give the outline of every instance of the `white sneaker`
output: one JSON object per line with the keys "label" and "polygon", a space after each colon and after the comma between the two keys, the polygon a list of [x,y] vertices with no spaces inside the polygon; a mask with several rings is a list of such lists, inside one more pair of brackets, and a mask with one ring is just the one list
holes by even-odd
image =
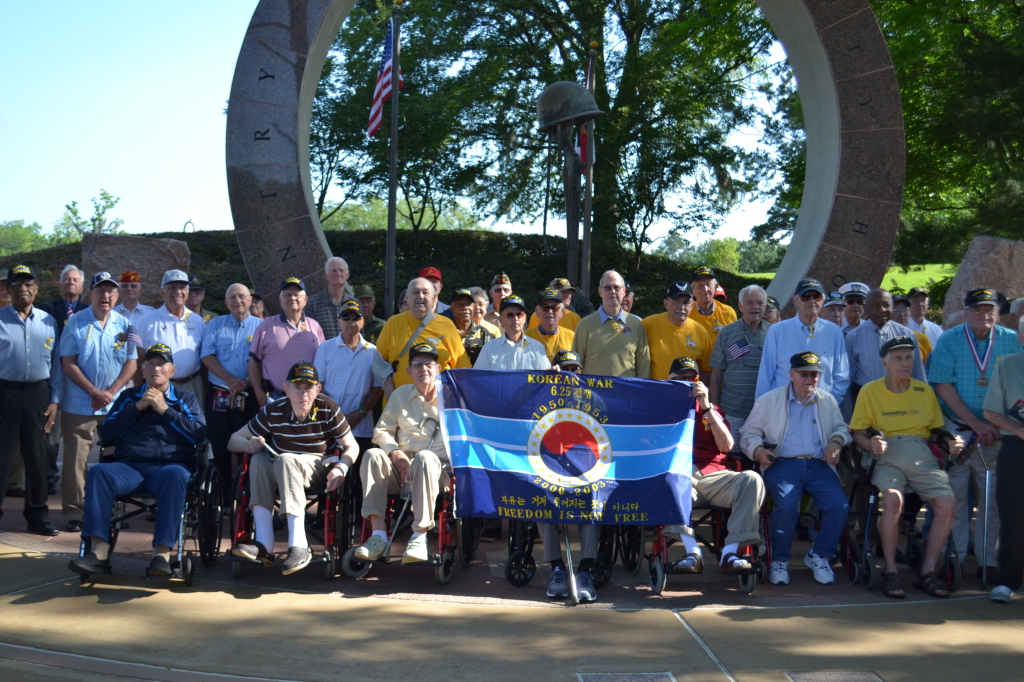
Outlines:
{"label": "white sneaker", "polygon": [[381,557],[387,545],[387,541],[379,536],[375,535],[371,535],[369,539],[357,548],[353,554],[356,559],[367,561],[376,561]]}
{"label": "white sneaker", "polygon": [[789,578],[787,562],[779,561],[772,561],[768,579],[769,583],[784,586],[789,584]]}
{"label": "white sneaker", "polygon": [[427,534],[425,533],[414,539],[410,539],[402,559],[402,564],[426,562],[429,558],[427,539]]}
{"label": "white sneaker", "polygon": [[809,550],[803,561],[806,566],[811,569],[814,579],[821,584],[829,585],[834,583],[834,574],[830,562],[826,559],[818,556]]}
{"label": "white sneaker", "polygon": [[991,590],[990,597],[990,601],[998,603],[1009,603],[1011,600],[1013,592],[1008,586],[996,586]]}

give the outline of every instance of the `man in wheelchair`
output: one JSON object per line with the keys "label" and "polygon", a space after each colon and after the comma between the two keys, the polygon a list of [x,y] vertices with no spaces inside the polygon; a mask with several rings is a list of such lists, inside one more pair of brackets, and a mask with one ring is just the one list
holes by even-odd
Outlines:
{"label": "man in wheelchair", "polygon": [[[298,362],[291,367],[284,381],[285,396],[268,402],[250,422],[230,436],[228,450],[251,453],[250,468],[251,509],[255,536],[254,544],[238,544],[232,550],[232,555],[269,566],[275,561],[273,517],[276,490],[280,490],[280,513],[286,518],[288,531],[288,553],[281,570],[284,576],[296,572],[309,564],[312,554],[307,544],[305,532],[306,489],[314,482],[325,481],[327,491],[339,490],[346,475],[358,456],[358,446],[343,413],[336,403],[320,391],[322,387],[317,370],[311,362]],[[336,445],[341,455],[333,454]]]}
{"label": "man in wheelchair", "polygon": [[[750,562],[739,557],[740,546],[761,544],[759,529],[759,513],[765,498],[765,489],[760,476],[754,471],[733,471],[728,468],[727,453],[733,448],[734,442],[729,425],[720,408],[710,402],[707,388],[700,380],[697,362],[693,358],[681,357],[674,360],[670,369],[669,380],[692,382],[692,393],[697,405],[693,444],[693,476],[692,493],[694,506],[712,506],[732,509],[728,522],[728,534],[721,552],[721,569],[724,575],[752,570]],[[676,572],[703,573],[703,562],[701,550],[689,527],[676,526],[666,530],[677,530],[688,554],[677,564]]]}
{"label": "man in wheelchair", "polygon": [[117,496],[148,490],[157,500],[152,559],[146,574],[152,576],[171,576],[170,554],[178,539],[190,475],[188,464],[194,456],[196,447],[206,436],[205,420],[195,395],[170,384],[175,368],[171,351],[166,345],[158,343],[147,348],[142,366],[145,382],[141,387],[123,391],[98,429],[100,441],[114,447],[113,461],[97,464],[88,471],[85,492],[85,510],[82,536],[90,541],[91,551],[69,563],[71,571],[88,574],[104,572],[109,566],[110,529],[113,505]]}
{"label": "man in wheelchair", "polygon": [[435,525],[435,504],[439,491],[449,486],[451,465],[439,429],[436,380],[440,372],[438,349],[429,343],[420,343],[410,347],[407,371],[415,383],[400,386],[393,392],[374,431],[373,442],[380,447],[365,451],[360,469],[363,491],[362,517],[371,523],[372,536],[355,551],[355,559],[374,562],[381,557],[388,543],[385,516],[388,495],[398,495],[404,487],[411,493],[413,513],[413,532],[402,559],[403,564],[429,561],[427,534]]}

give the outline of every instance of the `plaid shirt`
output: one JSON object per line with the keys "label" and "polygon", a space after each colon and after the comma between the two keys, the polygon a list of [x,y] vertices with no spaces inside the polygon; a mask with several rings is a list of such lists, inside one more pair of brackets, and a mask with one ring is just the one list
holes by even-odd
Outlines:
{"label": "plaid shirt", "polygon": [[[983,406],[993,371],[1001,357],[1023,351],[1017,335],[1011,330],[998,325],[994,326],[988,339],[979,342],[973,331],[964,323],[948,330],[941,335],[929,359],[928,381],[933,385],[951,383],[964,404],[978,419],[984,419]],[[982,375],[977,365],[969,343],[973,343],[980,359],[982,359],[994,337],[995,343],[985,374],[986,379],[985,386],[979,385],[978,380]],[[940,402],[948,416],[956,415],[940,398]],[[965,328],[970,336],[970,342],[965,334]]]}
{"label": "plaid shirt", "polygon": [[[723,370],[722,384],[719,405],[728,417],[746,419],[754,405],[754,396],[763,349],[770,324],[762,319],[756,331],[752,332],[746,322],[741,319],[722,328],[717,335],[709,364],[714,369]],[[734,357],[729,348],[742,341],[746,341],[749,345],[740,357]]]}

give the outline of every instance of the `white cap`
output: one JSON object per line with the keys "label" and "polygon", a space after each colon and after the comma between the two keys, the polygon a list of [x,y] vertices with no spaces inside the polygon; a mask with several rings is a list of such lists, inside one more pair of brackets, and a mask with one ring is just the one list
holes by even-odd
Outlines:
{"label": "white cap", "polygon": [[161,286],[164,286],[170,283],[179,283],[177,282],[188,284],[189,280],[187,274],[180,270],[175,269],[167,271],[164,273]]}
{"label": "white cap", "polygon": [[838,291],[844,297],[851,294],[866,297],[870,289],[867,285],[861,282],[848,282],[840,287]]}

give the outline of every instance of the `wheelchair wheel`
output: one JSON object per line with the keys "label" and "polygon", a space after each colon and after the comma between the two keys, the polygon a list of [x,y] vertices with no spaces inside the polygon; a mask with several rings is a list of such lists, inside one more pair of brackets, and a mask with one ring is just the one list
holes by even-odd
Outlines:
{"label": "wheelchair wheel", "polygon": [[192,552],[187,552],[182,561],[182,575],[186,587],[192,587],[194,575],[196,568],[193,557]]}
{"label": "wheelchair wheel", "polygon": [[454,559],[451,551],[445,551],[441,557],[441,563],[435,567],[435,576],[439,584],[444,585],[448,583],[451,579],[453,571],[453,563]]}
{"label": "wheelchair wheel", "polygon": [[882,577],[880,568],[874,556],[865,551],[863,557],[861,564],[861,582],[867,590],[874,590],[880,585]]}
{"label": "wheelchair wheel", "polygon": [[116,501],[113,506],[111,519],[112,519],[109,530],[109,552],[113,554],[113,550],[116,545],[120,529],[129,527],[127,522],[116,522],[112,520],[124,515],[124,503],[120,501]]}
{"label": "wheelchair wheel", "polygon": [[624,567],[633,575],[637,574],[641,567],[643,559],[643,550],[645,545],[644,526],[620,526],[618,530],[618,542],[619,558]]}
{"label": "wheelchair wheel", "polygon": [[366,562],[355,559],[354,556],[355,552],[358,548],[358,546],[348,548],[342,558],[341,564],[342,573],[352,579],[357,579],[363,577],[370,569],[372,562]]}
{"label": "wheelchair wheel", "polygon": [[953,592],[959,588],[962,578],[962,569],[957,556],[946,555],[944,561],[944,566],[941,570],[941,574],[938,576],[940,580],[944,580],[948,591]]}
{"label": "wheelchair wheel", "polygon": [[532,554],[523,550],[519,550],[510,555],[506,561],[505,566],[505,576],[509,583],[517,587],[522,587],[530,583],[536,572],[536,564]]}
{"label": "wheelchair wheel", "polygon": [[200,559],[204,567],[208,568],[214,565],[220,554],[220,542],[223,535],[224,520],[223,511],[223,489],[219,471],[215,467],[210,467],[207,472],[200,497],[197,518],[198,524],[196,528]]}
{"label": "wheelchair wheel", "polygon": [[606,586],[610,581],[613,569],[608,557],[599,553],[593,564],[592,575],[595,589],[600,589]]}
{"label": "wheelchair wheel", "polygon": [[663,592],[667,584],[667,575],[665,571],[660,556],[649,562],[649,584],[654,595],[658,595]]}
{"label": "wheelchair wheel", "polygon": [[861,575],[860,549],[855,539],[850,538],[842,545],[840,556],[841,556],[845,574],[851,584],[856,584],[860,581]]}
{"label": "wheelchair wheel", "polygon": [[481,527],[479,519],[469,518],[467,519],[458,519],[456,529],[458,540],[458,554],[460,565],[464,568],[468,567],[471,562],[475,560],[479,544]]}
{"label": "wheelchair wheel", "polygon": [[916,573],[920,572],[921,564],[922,566],[925,550],[924,544],[921,540],[914,538],[908,538],[906,545],[906,560],[908,568]]}
{"label": "wheelchair wheel", "polygon": [[232,561],[232,573],[233,577],[237,579],[243,577],[243,563],[239,561]]}
{"label": "wheelchair wheel", "polygon": [[758,582],[758,574],[755,572],[738,575],[738,580],[740,588],[745,594],[751,594]]}

